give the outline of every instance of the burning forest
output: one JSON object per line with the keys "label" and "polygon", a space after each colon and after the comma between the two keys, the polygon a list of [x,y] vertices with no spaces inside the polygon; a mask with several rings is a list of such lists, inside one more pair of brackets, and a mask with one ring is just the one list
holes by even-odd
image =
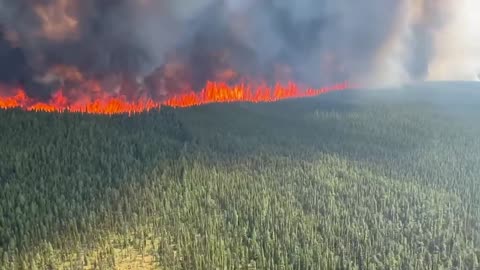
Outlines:
{"label": "burning forest", "polygon": [[[445,44],[443,37],[435,34],[446,29],[451,32],[459,8],[451,11],[452,1],[390,1],[370,0],[362,4],[345,2],[334,4],[324,0],[317,3],[305,0],[294,5],[278,0],[251,1],[225,0],[178,1],[164,0],[78,1],[56,0],[2,0],[0,7],[0,109],[20,107],[26,110],[56,112],[65,111],[109,114],[139,112],[165,105],[177,107],[191,106],[214,102],[269,102],[287,98],[313,96],[333,90],[347,89],[349,83],[365,86],[435,78],[435,72],[448,72],[449,62],[450,52],[437,44]],[[472,64],[465,68],[460,76],[470,76],[476,67]]]}
{"label": "burning forest", "polygon": [[477,76],[480,70],[480,0],[0,0],[0,270],[49,269],[436,269],[480,270],[480,94]]}
{"label": "burning forest", "polygon": [[292,83],[285,86],[277,84],[273,88],[266,85],[260,85],[254,88],[247,84],[241,84],[230,86],[224,83],[207,82],[206,87],[199,92],[192,91],[172,97],[160,102],[149,98],[141,99],[137,101],[129,101],[123,96],[105,96],[105,92],[101,89],[97,95],[77,99],[73,102],[67,98],[61,89],[53,94],[52,98],[44,102],[34,100],[27,96],[24,90],[18,88],[12,95],[0,97],[0,109],[21,108],[30,111],[59,112],[73,112],[97,114],[107,114],[138,113],[159,108],[163,105],[174,107],[185,107],[196,106],[204,104],[221,102],[225,103],[230,102],[251,102],[255,103],[264,102],[272,102],[289,98],[295,98],[315,96],[332,91],[344,90],[348,88],[348,83],[343,83],[324,88],[300,90],[296,84]]}

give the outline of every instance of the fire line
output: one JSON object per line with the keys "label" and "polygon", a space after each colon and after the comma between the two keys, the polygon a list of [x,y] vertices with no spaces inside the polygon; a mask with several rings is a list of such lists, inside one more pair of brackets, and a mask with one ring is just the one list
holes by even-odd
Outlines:
{"label": "fire line", "polygon": [[229,85],[225,83],[215,82],[207,82],[203,90],[196,92],[192,91],[170,97],[163,101],[156,101],[152,99],[144,99],[136,101],[129,101],[123,96],[115,96],[103,98],[98,98],[87,101],[71,101],[64,94],[62,90],[56,91],[48,101],[44,102],[37,101],[27,96],[26,92],[22,89],[15,89],[11,95],[0,95],[0,109],[8,109],[19,108],[27,111],[48,112],[69,112],[93,114],[104,114],[108,115],[119,114],[132,114],[144,112],[159,108],[162,106],[167,106],[175,108],[197,106],[212,103],[222,103],[243,102],[260,103],[273,102],[286,99],[317,96],[328,92],[346,90],[350,86],[348,82],[340,83],[326,87],[316,89],[312,88],[302,89],[295,83],[289,83],[285,85],[277,84],[272,87],[265,85],[253,86],[246,84]]}

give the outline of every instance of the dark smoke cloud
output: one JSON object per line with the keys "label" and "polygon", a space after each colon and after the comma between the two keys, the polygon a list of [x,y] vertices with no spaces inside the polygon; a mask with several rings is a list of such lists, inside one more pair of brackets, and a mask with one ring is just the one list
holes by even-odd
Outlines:
{"label": "dark smoke cloud", "polygon": [[2,28],[0,28],[0,59],[2,59],[0,66],[0,82],[8,84],[24,83],[32,75],[29,68],[26,57],[22,49],[14,47],[12,45],[6,38]]}
{"label": "dark smoke cloud", "polygon": [[52,79],[51,70],[58,66],[73,67],[86,77],[107,81],[113,78],[126,78],[151,89],[155,96],[160,97],[179,88],[201,88],[206,80],[228,78],[255,77],[269,81],[279,79],[278,70],[288,66],[288,77],[314,86],[341,80],[368,82],[385,80],[424,79],[429,75],[430,65],[435,58],[435,31],[443,26],[450,16],[444,12],[452,1],[414,0],[230,0],[84,0],[80,1],[58,0],[0,0],[0,24],[4,28],[0,37],[0,83],[23,85],[31,95],[43,96],[69,78]]}

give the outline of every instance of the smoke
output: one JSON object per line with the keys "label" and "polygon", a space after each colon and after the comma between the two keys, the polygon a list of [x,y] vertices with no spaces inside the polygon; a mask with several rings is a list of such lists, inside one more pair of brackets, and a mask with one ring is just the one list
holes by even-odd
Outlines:
{"label": "smoke", "polygon": [[480,7],[476,0],[295,0],[86,0],[80,1],[58,0],[0,0],[0,84],[24,86],[30,95],[46,98],[51,91],[59,87],[69,87],[89,91],[86,82],[95,81],[111,91],[125,91],[134,96],[146,92],[156,98],[162,98],[172,92],[189,89],[198,90],[209,80],[233,81],[246,78],[268,81],[294,80],[313,86],[344,80],[370,85],[430,79],[472,79],[479,71],[480,55],[480,34],[475,28],[480,22],[473,12]]}
{"label": "smoke", "polygon": [[480,26],[480,17],[476,13],[480,8],[480,2],[476,0],[464,0],[453,3],[449,20],[445,27],[434,33],[434,56],[431,61],[428,78],[432,80],[478,80],[480,73],[480,32],[477,27]]}
{"label": "smoke", "polygon": [[480,34],[475,27],[480,24],[480,19],[474,12],[480,8],[480,2],[473,0],[427,0],[419,1],[411,0],[402,2],[403,6],[391,35],[384,44],[383,50],[377,56],[377,65],[369,79],[379,82],[400,82],[420,80],[477,80],[480,69]]}

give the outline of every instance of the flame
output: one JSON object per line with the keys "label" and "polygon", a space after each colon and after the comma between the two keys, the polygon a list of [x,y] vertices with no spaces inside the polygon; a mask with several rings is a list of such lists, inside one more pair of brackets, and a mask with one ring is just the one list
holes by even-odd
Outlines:
{"label": "flame", "polygon": [[144,98],[137,101],[129,101],[126,97],[121,95],[115,96],[109,96],[106,94],[93,98],[89,97],[72,101],[65,95],[63,90],[57,90],[47,102],[41,102],[27,96],[26,92],[22,89],[14,89],[13,94],[7,95],[0,95],[0,109],[6,109],[19,108],[28,111],[57,112],[69,112],[95,114],[105,114],[109,115],[118,114],[134,114],[149,111],[160,108],[161,106],[178,107],[189,107],[212,103],[250,102],[254,103],[269,102],[273,102],[285,99],[317,96],[328,92],[344,90],[350,86],[347,82],[336,84],[331,86],[318,89],[312,89],[308,88],[303,90],[296,84],[291,82],[285,85],[277,84],[272,87],[265,84],[255,86],[244,83],[232,85],[219,82],[207,82],[203,90],[199,92],[192,91],[174,96],[162,101],[155,101],[149,98]]}

